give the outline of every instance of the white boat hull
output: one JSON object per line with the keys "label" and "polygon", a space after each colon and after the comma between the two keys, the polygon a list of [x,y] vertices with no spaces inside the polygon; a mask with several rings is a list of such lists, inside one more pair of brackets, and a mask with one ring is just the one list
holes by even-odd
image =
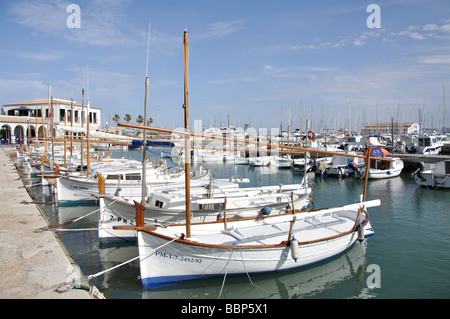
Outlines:
{"label": "white boat hull", "polygon": [[[340,214],[335,208],[332,215],[333,209],[301,214],[296,214],[298,219],[294,225],[293,236],[299,240],[298,258],[294,259],[291,254],[291,248],[287,243],[289,229],[293,215],[286,215],[260,220],[229,222],[226,230],[220,223],[195,225],[191,226],[193,236],[188,240],[179,238],[184,231],[182,226],[159,228],[153,231],[138,231],[138,243],[140,258],[141,279],[144,286],[148,288],[157,285],[215,276],[249,274],[287,270],[313,264],[339,254],[351,247],[358,238],[358,231],[352,231],[356,218],[358,208],[350,210],[342,210]],[[370,223],[367,219],[364,228],[366,237],[374,233]],[[251,228],[252,232],[247,235],[245,231]],[[364,219],[368,216],[363,213]]]}
{"label": "white boat hull", "polygon": [[[115,197],[105,197],[100,199],[99,229],[98,233],[101,240],[106,240],[118,238],[136,238],[136,232],[132,230],[115,230],[114,227],[127,225],[132,226],[136,225],[135,219],[136,215],[136,210],[133,201]],[[269,211],[270,215],[277,215],[286,213],[286,206],[292,204],[291,200],[288,196],[280,197],[279,201],[272,199],[265,199],[262,195],[259,201],[256,195],[253,201],[248,201],[246,197],[239,200],[231,198],[227,198],[226,217],[233,219],[262,217]],[[181,223],[186,220],[184,198],[178,208],[170,209],[156,208],[154,207],[145,209],[144,215],[145,225],[151,225],[157,223]],[[201,209],[196,204],[191,202],[191,222],[195,223],[212,222],[217,220],[219,214],[223,215],[223,207],[216,209]],[[309,204],[310,189],[306,189],[304,195],[295,195],[294,204],[295,209],[307,209]]]}
{"label": "white boat hull", "polygon": [[434,188],[450,188],[450,175],[436,175],[434,174],[430,171],[425,171],[419,174],[415,174],[414,177],[416,184],[427,187]]}
{"label": "white boat hull", "polygon": [[[394,162],[385,162],[385,163],[390,166],[386,169],[369,168],[369,174],[368,178],[371,179],[382,179],[387,178],[396,177],[400,175],[404,167],[404,162],[398,158],[393,158]],[[377,161],[380,162],[382,161]]]}
{"label": "white boat hull", "polygon": [[450,160],[446,160],[433,164],[425,164],[432,167],[424,170],[420,169],[413,173],[414,179],[416,184],[427,187],[435,189],[436,188],[450,188]]}

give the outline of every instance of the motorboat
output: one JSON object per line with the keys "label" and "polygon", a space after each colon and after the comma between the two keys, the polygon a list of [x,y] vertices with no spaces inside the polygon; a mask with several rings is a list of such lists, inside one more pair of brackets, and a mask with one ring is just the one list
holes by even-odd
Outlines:
{"label": "motorboat", "polygon": [[445,160],[435,163],[419,163],[418,168],[412,175],[413,175],[415,181],[418,185],[435,189],[438,188],[450,188],[450,160]]}
{"label": "motorboat", "polygon": [[[370,159],[369,168],[369,179],[378,179],[389,178],[399,176],[402,171],[404,167],[404,162],[398,157],[393,157],[391,153],[387,150],[380,147],[370,148],[370,156],[373,157],[391,159],[389,161],[373,158]],[[359,171],[362,172],[362,176],[364,176],[366,168],[364,168]]]}
{"label": "motorboat", "polygon": [[416,153],[418,154],[433,155],[439,154],[442,148],[443,144],[442,142],[438,141],[438,137],[434,136],[423,135],[418,137],[418,144],[416,148]]}

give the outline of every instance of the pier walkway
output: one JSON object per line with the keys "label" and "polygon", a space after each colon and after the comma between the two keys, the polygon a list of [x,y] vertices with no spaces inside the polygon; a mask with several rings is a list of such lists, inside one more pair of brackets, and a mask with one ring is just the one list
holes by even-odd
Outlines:
{"label": "pier walkway", "polygon": [[91,299],[89,292],[83,289],[71,289],[66,292],[59,293],[54,290],[74,278],[78,278],[82,276],[78,268],[54,233],[48,231],[40,232],[35,232],[35,230],[49,225],[36,205],[22,204],[21,201],[31,201],[31,200],[8,153],[16,150],[9,146],[1,146],[0,151],[0,276],[0,299]]}

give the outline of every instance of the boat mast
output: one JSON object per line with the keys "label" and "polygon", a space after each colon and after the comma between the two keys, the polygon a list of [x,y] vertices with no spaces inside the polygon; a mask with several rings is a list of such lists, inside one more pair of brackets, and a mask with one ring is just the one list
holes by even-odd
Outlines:
{"label": "boat mast", "polygon": [[[147,148],[146,150],[147,144],[147,130],[142,130],[143,134],[143,148],[142,171],[142,185],[141,204],[144,205],[145,203],[145,198],[147,190],[146,179],[146,166]],[[144,125],[147,125],[148,111],[148,99],[149,87],[148,64],[149,49],[150,35],[150,28],[151,24],[149,23],[148,43],[147,46],[147,59],[146,70],[145,87],[145,91],[144,114]]]}
{"label": "boat mast", "polygon": [[445,97],[445,83],[443,83],[443,125],[444,123],[443,128],[443,134],[447,133],[446,132],[446,112],[445,114],[446,110]]}
{"label": "boat mast", "polygon": [[[80,173],[84,172],[83,171],[84,161],[84,157],[83,152],[84,154],[83,148],[84,148],[83,144],[83,140],[84,138],[81,132],[80,143],[80,151],[81,157],[80,164]],[[84,130],[85,113],[84,108],[84,97],[85,91],[83,87],[82,89],[82,100],[81,125]]]}
{"label": "boat mast", "polygon": [[[185,149],[184,153],[185,157],[185,184],[186,190],[185,194],[186,198],[185,202],[186,204],[186,237],[191,238],[191,231],[190,227],[191,225],[190,216],[191,214],[190,195],[190,136],[188,133],[185,137]],[[188,36],[187,29],[185,29],[184,34],[184,61],[185,65],[184,88],[184,106],[183,104],[184,112],[185,130],[189,133],[189,101],[188,78],[188,59],[189,55],[188,48]]]}
{"label": "boat mast", "polygon": [[87,114],[86,118],[87,118],[86,138],[86,150],[87,154],[86,159],[87,157],[87,163],[86,176],[89,177],[90,175],[90,152],[89,154],[90,148],[90,143],[89,139],[90,131],[90,108],[89,89],[89,66],[87,66]]}

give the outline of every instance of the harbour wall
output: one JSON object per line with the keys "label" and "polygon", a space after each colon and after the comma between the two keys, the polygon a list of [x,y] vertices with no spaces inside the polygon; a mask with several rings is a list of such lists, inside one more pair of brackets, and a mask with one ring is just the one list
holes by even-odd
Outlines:
{"label": "harbour wall", "polygon": [[81,271],[70,256],[59,238],[53,232],[47,231],[36,232],[36,230],[48,226],[45,215],[36,204],[27,204],[32,201],[22,181],[10,155],[15,155],[15,149],[10,146],[1,146],[0,151],[0,174],[2,178],[0,189],[0,277],[0,299],[91,299],[89,292],[83,289],[70,289],[65,292],[57,292],[57,288],[64,287],[71,279],[82,277]]}

